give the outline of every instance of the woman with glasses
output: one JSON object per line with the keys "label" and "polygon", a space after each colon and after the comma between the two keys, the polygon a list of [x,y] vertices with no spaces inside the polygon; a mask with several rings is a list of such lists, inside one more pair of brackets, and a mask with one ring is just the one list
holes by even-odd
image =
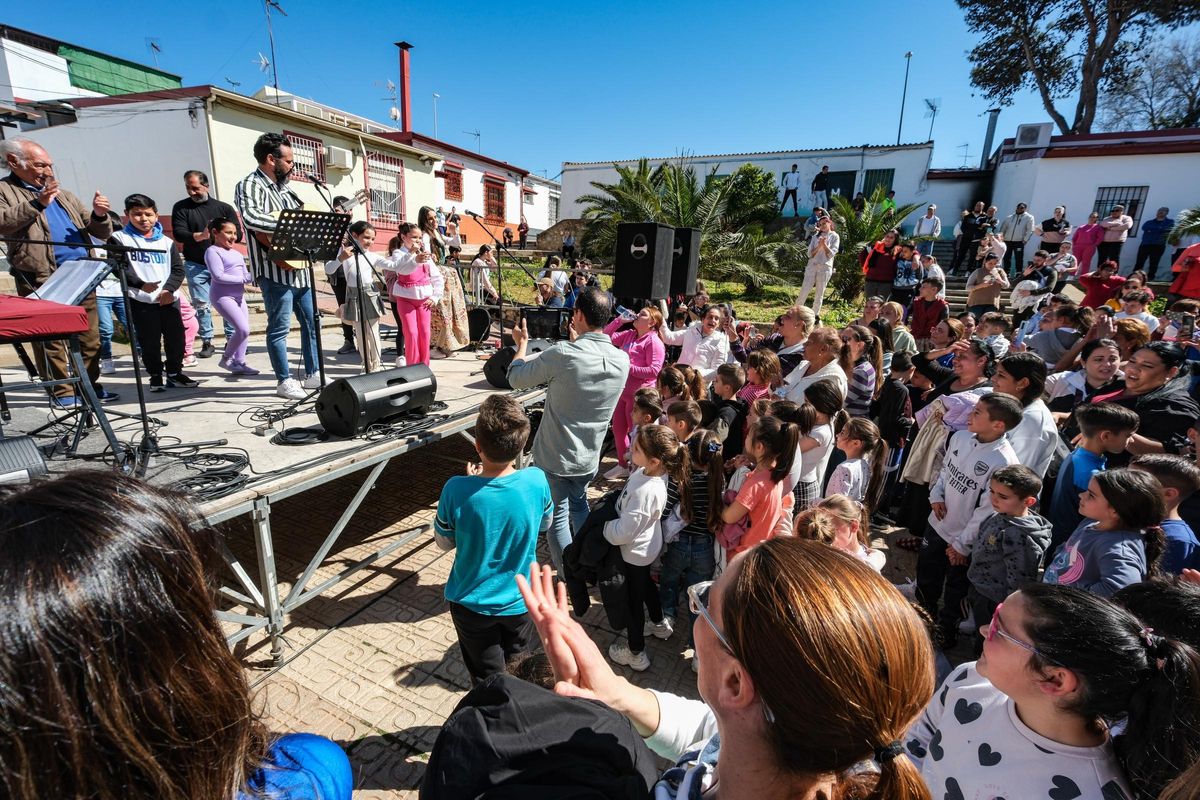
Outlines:
{"label": "woman with glasses", "polygon": [[585,631],[570,615],[564,588],[555,589],[551,569],[532,565],[531,580],[517,579],[555,672],[557,694],[598,700],[627,717],[653,751],[676,762],[655,785],[655,798],[694,799],[718,787],[722,800],[786,797],[864,797],[906,800],[930,797],[899,742],[930,698],[933,686],[933,651],[922,621],[896,590],[865,563],[820,543],[787,537],[767,540],[735,558],[716,581],[688,588],[691,610],[701,618],[694,631],[701,702],[639,687],[613,672]]}
{"label": "woman with glasses", "polygon": [[1105,798],[1154,799],[1169,782],[1200,757],[1200,657],[1189,645],[1158,635],[1129,612],[1095,594],[1068,587],[1034,584],[1010,595],[980,632],[984,637],[983,656],[951,673],[904,745],[935,797]]}

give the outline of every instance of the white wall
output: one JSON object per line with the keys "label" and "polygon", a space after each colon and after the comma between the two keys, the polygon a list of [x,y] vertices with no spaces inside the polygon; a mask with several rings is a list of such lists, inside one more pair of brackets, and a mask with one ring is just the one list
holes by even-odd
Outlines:
{"label": "white wall", "polygon": [[102,95],[93,91],[76,88],[70,84],[66,60],[54,54],[7,39],[0,39],[0,100],[11,103],[15,97],[33,101],[70,97],[94,97]]}
{"label": "white wall", "polygon": [[[202,101],[193,101],[199,104],[194,120],[187,111],[192,100],[185,99],[87,108],[80,109],[78,123],[40,129],[23,134],[46,148],[55,162],[55,172],[62,184],[88,205],[95,191],[102,191],[110,200],[114,211],[122,214],[124,197],[135,192],[147,194],[157,202],[160,215],[169,218],[173,204],[185,196],[182,174],[186,169],[200,169],[212,176],[207,129]],[[232,202],[232,189],[220,199]],[[151,108],[155,112],[138,114]]]}
{"label": "white wall", "polygon": [[[932,202],[938,206],[936,214],[942,221],[942,240],[953,240],[953,230],[959,219],[963,210],[971,208],[977,200],[982,200],[986,205],[990,199],[985,192],[979,188],[983,181],[979,179],[936,179],[928,181],[927,197],[918,215],[923,215],[925,206]],[[910,224],[916,222],[910,217]]]}
{"label": "white wall", "polygon": [[[1140,223],[1152,218],[1157,208],[1167,206],[1173,218],[1181,209],[1194,206],[1197,201],[1194,176],[1200,175],[1200,153],[1178,154],[1044,158],[999,165],[996,178],[997,196],[1006,202],[1000,206],[1001,213],[1010,213],[1016,202],[1028,202],[1030,211],[1038,221],[1051,216],[1055,205],[1066,205],[1068,219],[1076,226],[1083,224],[1094,205],[1098,189],[1103,187],[1148,186],[1148,191]],[[1141,236],[1139,231],[1132,231],[1121,255],[1122,272],[1127,273],[1134,263]]]}
{"label": "white wall", "polygon": [[[875,169],[894,169],[893,188],[897,191],[897,203],[927,203],[928,190],[925,179],[932,152],[931,145],[900,148],[861,148],[688,158],[685,164],[694,168],[701,185],[714,167],[718,175],[728,175],[744,164],[752,164],[775,176],[778,184],[783,173],[789,171],[793,163],[797,164],[804,184],[799,196],[801,209],[811,208],[813,198],[807,189],[816,173],[827,164],[832,172],[856,171],[855,192],[862,188],[865,171]],[[582,195],[596,192],[590,182],[615,183],[619,177],[612,163],[581,163],[564,162],[562,177],[562,202],[560,218],[580,218],[583,207],[577,200]],[[654,159],[649,162],[653,168],[662,163],[680,159]],[[636,161],[615,162],[625,166],[636,166]],[[779,198],[784,194],[780,186]]]}
{"label": "white wall", "polygon": [[557,184],[527,177],[526,185],[534,189],[537,193],[531,196],[532,202],[523,204],[522,210],[531,229],[536,232],[549,228],[553,223],[550,219],[550,197],[559,195],[560,189]]}

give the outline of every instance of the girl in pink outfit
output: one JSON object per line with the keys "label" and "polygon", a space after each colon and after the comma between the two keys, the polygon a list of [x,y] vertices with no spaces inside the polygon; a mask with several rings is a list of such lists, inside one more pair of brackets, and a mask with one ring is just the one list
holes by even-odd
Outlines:
{"label": "girl in pink outfit", "polygon": [[1104,229],[1098,224],[1099,215],[1094,212],[1089,215],[1087,223],[1077,228],[1072,236],[1072,251],[1078,262],[1077,276],[1087,275],[1091,270],[1093,258],[1099,243],[1103,241]]}
{"label": "girl in pink outfit", "polygon": [[629,466],[625,459],[628,451],[634,396],[639,389],[647,387],[654,388],[657,377],[665,362],[665,345],[657,333],[664,321],[658,308],[645,307],[632,320],[633,328],[622,331],[616,330],[631,320],[623,316],[618,316],[604,328],[604,333],[609,335],[614,345],[627,352],[630,360],[630,369],[626,384],[615,409],[612,422],[620,467],[627,470]]}
{"label": "girl in pink outfit", "polygon": [[199,323],[194,308],[181,292],[178,296],[180,307],[180,314],[184,329],[184,366],[193,366],[197,363],[194,353],[194,340],[199,330]]}
{"label": "girl in pink outfit", "polygon": [[220,219],[210,222],[209,231],[213,244],[205,252],[205,264],[212,276],[210,301],[221,317],[233,326],[233,335],[228,337],[225,349],[218,365],[236,375],[255,375],[259,372],[245,364],[248,339],[250,332],[249,312],[244,297],[244,286],[253,279],[246,267],[244,255],[232,248],[238,237],[237,227],[231,220]]}
{"label": "girl in pink outfit", "polygon": [[430,362],[431,322],[431,311],[439,302],[443,293],[444,278],[434,263],[432,255],[423,249],[420,229],[413,223],[404,223],[399,228],[399,247],[393,251],[391,257],[380,259],[379,263],[387,274],[396,276],[391,285],[391,293],[397,309],[405,344],[405,354],[397,359],[397,366],[421,363],[428,366]]}

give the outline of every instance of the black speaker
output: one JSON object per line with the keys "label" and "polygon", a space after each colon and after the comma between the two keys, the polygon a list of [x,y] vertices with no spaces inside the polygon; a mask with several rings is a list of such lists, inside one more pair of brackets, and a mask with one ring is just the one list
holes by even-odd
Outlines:
{"label": "black speaker", "polygon": [[675,228],[670,285],[670,296],[680,295],[691,296],[695,290],[695,283],[698,276],[698,265],[701,237],[700,230],[692,228]]}
{"label": "black speaker", "polygon": [[670,293],[672,278],[672,252],[675,238],[672,227],[656,223],[620,223],[618,227],[612,294],[618,297],[634,297],[648,299],[666,298]]}
{"label": "black speaker", "polygon": [[[515,346],[509,346],[498,350],[486,361],[483,370],[486,381],[493,387],[508,390],[513,388],[509,382],[507,376],[508,369],[515,357],[516,350]],[[550,341],[539,339],[531,339],[527,345],[527,355],[539,353],[551,347],[554,343]]]}
{"label": "black speaker", "polygon": [[330,435],[345,437],[356,436],[371,425],[402,413],[425,408],[434,402],[437,388],[435,376],[428,366],[420,363],[409,366],[338,379],[328,384],[320,393],[315,409],[321,424]]}

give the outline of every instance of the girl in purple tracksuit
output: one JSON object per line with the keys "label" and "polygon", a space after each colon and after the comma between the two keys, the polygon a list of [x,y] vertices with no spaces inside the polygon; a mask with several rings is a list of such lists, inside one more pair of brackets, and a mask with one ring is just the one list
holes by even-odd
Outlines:
{"label": "girl in purple tracksuit", "polygon": [[210,302],[220,315],[234,327],[234,334],[229,337],[219,365],[236,375],[255,375],[260,373],[245,363],[247,344],[250,329],[248,309],[244,297],[244,286],[253,279],[246,268],[244,255],[232,248],[238,234],[237,228],[232,220],[216,219],[208,227],[214,244],[205,251],[205,263],[212,276]]}

